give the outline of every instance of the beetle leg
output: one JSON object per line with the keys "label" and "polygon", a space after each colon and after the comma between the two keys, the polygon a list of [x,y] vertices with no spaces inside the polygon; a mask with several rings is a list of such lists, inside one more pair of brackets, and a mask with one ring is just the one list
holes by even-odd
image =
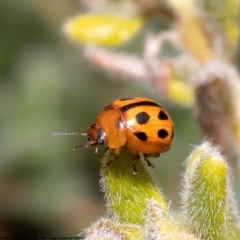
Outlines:
{"label": "beetle leg", "polygon": [[109,147],[107,146],[104,151],[103,153],[104,157],[109,149]]}
{"label": "beetle leg", "polygon": [[137,171],[136,167],[136,163],[140,160],[140,156],[138,152],[132,151],[131,151],[133,155],[132,162],[133,174],[135,175],[139,173],[139,171]]}
{"label": "beetle leg", "polygon": [[136,168],[136,164],[140,159],[140,157],[138,153],[135,153],[134,157],[132,158],[132,162],[133,174],[135,175],[139,173],[139,170],[138,172]]}
{"label": "beetle leg", "polygon": [[96,147],[94,153],[96,156],[98,152],[98,147]]}
{"label": "beetle leg", "polygon": [[[115,150],[114,148],[114,153],[109,162],[108,163],[104,163],[106,164],[103,166],[103,169],[105,169],[109,168],[110,165],[119,158],[120,150],[120,148],[116,148]],[[105,153],[109,148],[110,147],[107,147],[104,152]]]}
{"label": "beetle leg", "polygon": [[111,164],[118,159],[118,157],[117,159],[114,155],[109,162],[104,164],[103,169],[108,169]]}
{"label": "beetle leg", "polygon": [[161,155],[158,153],[154,153],[156,154],[143,154],[144,158],[148,165],[150,167],[154,168],[154,166],[147,158],[159,157]]}

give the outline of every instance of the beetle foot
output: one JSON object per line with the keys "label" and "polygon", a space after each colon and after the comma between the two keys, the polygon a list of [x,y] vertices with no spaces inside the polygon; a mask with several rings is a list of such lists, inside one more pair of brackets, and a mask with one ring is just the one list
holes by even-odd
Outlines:
{"label": "beetle foot", "polygon": [[154,165],[146,158],[143,159],[147,162],[147,164],[148,166],[154,168]]}
{"label": "beetle foot", "polygon": [[136,166],[135,164],[139,161],[140,157],[138,153],[132,158],[132,162],[133,174],[135,175],[139,174],[139,171],[137,171]]}
{"label": "beetle foot", "polygon": [[103,153],[103,156],[106,156],[107,152],[109,149],[109,147],[106,147]]}
{"label": "beetle foot", "polygon": [[109,162],[104,164],[103,169],[108,169],[111,164],[118,159],[118,156],[113,156]]}
{"label": "beetle foot", "polygon": [[139,174],[139,171],[137,171],[136,166],[134,163],[132,163],[133,173],[135,175]]}

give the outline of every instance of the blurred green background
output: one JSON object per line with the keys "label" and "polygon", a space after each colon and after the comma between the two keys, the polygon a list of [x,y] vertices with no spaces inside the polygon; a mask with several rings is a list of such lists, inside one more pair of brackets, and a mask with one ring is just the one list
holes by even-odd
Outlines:
{"label": "blurred green background", "polygon": [[[62,33],[61,28],[63,21],[82,10],[76,0],[0,0],[0,153],[0,232],[2,236],[75,236],[104,214],[104,206],[103,195],[99,188],[99,174],[101,153],[95,157],[92,149],[81,148],[74,152],[72,150],[76,145],[87,142],[85,137],[79,136],[52,137],[51,133],[57,131],[85,132],[101,109],[112,100],[134,96],[143,96],[152,98],[158,101],[167,108],[175,123],[176,133],[174,143],[170,151],[161,155],[160,159],[153,159],[152,162],[155,166],[154,174],[166,197],[174,209],[179,209],[180,179],[184,169],[183,162],[192,148],[190,144],[196,144],[200,142],[199,132],[191,110],[181,108],[170,103],[159,96],[152,90],[115,78],[114,80],[93,68],[83,57],[83,49],[68,42]],[[152,18],[132,41],[124,45],[119,49],[137,54],[142,54],[146,32],[158,30],[166,27],[166,23]]]}

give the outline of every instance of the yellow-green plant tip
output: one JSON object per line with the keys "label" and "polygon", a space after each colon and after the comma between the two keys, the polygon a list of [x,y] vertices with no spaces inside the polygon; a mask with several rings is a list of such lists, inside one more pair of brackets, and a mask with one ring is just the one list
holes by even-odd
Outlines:
{"label": "yellow-green plant tip", "polygon": [[112,15],[102,15],[84,14],[73,18],[66,21],[62,29],[69,39],[75,42],[83,44],[92,44],[104,46],[114,46],[122,44],[131,39],[137,32],[141,27],[143,23],[143,18],[139,17],[128,18],[120,17]]}
{"label": "yellow-green plant tip", "polygon": [[85,230],[86,235],[85,240],[112,240],[114,239],[119,240],[123,239],[128,240],[140,240],[141,238],[141,231],[140,226],[135,225],[131,224],[121,224],[115,219],[110,219],[102,218],[92,225],[92,226]]}
{"label": "yellow-green plant tip", "polygon": [[[145,212],[148,199],[154,199],[161,207],[164,212],[168,213],[168,206],[163,197],[161,193],[150,172],[151,169],[141,160],[136,163],[136,168],[139,173],[135,174],[133,173],[132,162],[132,155],[127,148],[122,148],[119,159],[113,162],[107,169],[103,169],[101,173],[102,177],[101,182],[102,188],[105,193],[105,198],[107,206],[108,213],[112,215],[116,218],[122,223],[143,224],[145,220]],[[112,156],[112,152],[110,152],[108,156],[106,156],[103,162],[103,166],[107,162],[109,162]]]}
{"label": "yellow-green plant tip", "polygon": [[[228,189],[227,185],[228,179],[227,175],[228,171],[227,165],[224,159],[216,148],[212,147],[210,143],[205,142],[202,147],[205,151],[201,151],[197,161],[192,161],[191,165],[191,178],[186,174],[184,185],[183,199],[184,207],[188,223],[190,228],[196,235],[202,239],[217,240],[224,240],[226,237],[226,224],[228,209]],[[201,145],[197,150],[201,149]]]}
{"label": "yellow-green plant tip", "polygon": [[177,79],[170,79],[170,81],[168,83],[168,95],[171,100],[183,105],[190,106],[193,104],[194,98],[194,94],[192,88],[186,83]]}
{"label": "yellow-green plant tip", "polygon": [[148,201],[147,210],[146,220],[143,229],[143,235],[144,239],[153,240],[159,239],[180,240],[197,240],[197,238],[191,234],[185,229],[175,222],[169,215],[169,214],[164,213],[158,203],[153,200],[149,200],[151,201]]}
{"label": "yellow-green plant tip", "polygon": [[205,155],[211,145],[210,144],[210,143],[206,141],[199,146],[195,147],[193,151],[190,154],[190,155],[187,160],[187,165],[186,177],[191,178],[189,177],[194,176],[195,173],[195,169],[197,165],[197,163],[201,158],[203,155],[204,153]]}
{"label": "yellow-green plant tip", "polygon": [[119,233],[123,236],[125,237],[122,239],[138,240],[142,239],[142,234],[141,229],[139,225],[127,224],[119,224],[118,226],[114,227],[115,231]]}

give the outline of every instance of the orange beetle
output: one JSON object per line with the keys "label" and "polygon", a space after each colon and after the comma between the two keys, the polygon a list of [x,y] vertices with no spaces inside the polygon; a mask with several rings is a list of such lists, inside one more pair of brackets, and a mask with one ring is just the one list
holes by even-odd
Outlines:
{"label": "orange beetle", "polygon": [[[146,158],[157,157],[162,153],[170,149],[172,141],[174,137],[174,128],[172,119],[164,108],[154,101],[150,99],[141,97],[136,97],[134,98],[123,98],[112,102],[103,109],[97,116],[93,124],[88,129],[87,133],[81,134],[89,137],[86,146],[95,146],[95,153],[97,153],[99,145],[106,145],[108,150],[109,148],[114,150],[114,159],[105,165],[106,168],[115,160],[119,158],[120,150],[124,145],[132,152],[134,161],[139,159],[139,153],[143,153],[145,159],[149,166],[153,166]],[[133,162],[133,168],[135,173],[137,172]]]}

